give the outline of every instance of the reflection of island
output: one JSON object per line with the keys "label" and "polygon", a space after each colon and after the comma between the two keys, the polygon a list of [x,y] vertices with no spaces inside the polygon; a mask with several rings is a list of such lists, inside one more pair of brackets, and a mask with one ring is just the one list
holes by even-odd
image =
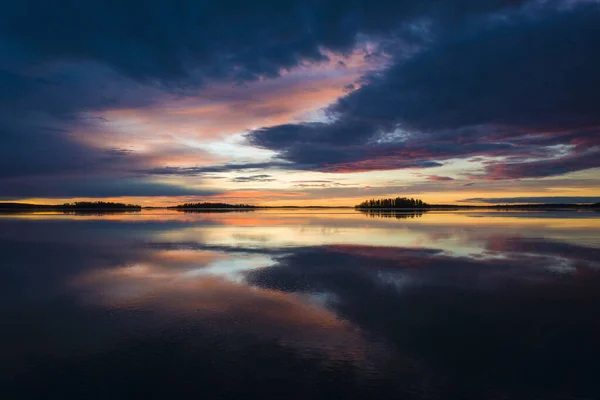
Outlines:
{"label": "reflection of island", "polygon": [[67,203],[56,205],[33,204],[23,203],[0,203],[0,212],[30,212],[53,211],[74,214],[87,214],[91,213],[96,214],[117,213],[124,212],[139,211],[143,208],[138,205],[119,203],[97,201],[99,202],[79,202]]}
{"label": "reflection of island", "polygon": [[197,209],[181,209],[175,208],[176,211],[180,212],[193,214],[202,213],[245,213],[254,211],[254,208],[242,209],[235,208],[227,209],[206,208],[204,209],[201,208]]}
{"label": "reflection of island", "polygon": [[370,217],[375,218],[377,217],[382,218],[411,219],[421,217],[428,210],[408,210],[404,211],[400,210],[371,209],[370,209],[359,209],[360,212]]}
{"label": "reflection of island", "polygon": [[166,208],[189,213],[216,212],[248,212],[254,210],[259,207],[255,206],[246,204],[244,204],[211,203],[206,202],[202,203],[186,203],[179,205]]}

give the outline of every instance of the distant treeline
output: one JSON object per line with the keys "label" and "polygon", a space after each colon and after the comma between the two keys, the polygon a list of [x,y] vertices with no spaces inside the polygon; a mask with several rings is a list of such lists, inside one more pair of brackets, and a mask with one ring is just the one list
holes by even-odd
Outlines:
{"label": "distant treeline", "polygon": [[600,203],[588,204],[560,203],[561,204],[543,203],[517,204],[505,204],[465,205],[460,205],[428,204],[419,199],[408,198],[404,197],[376,199],[367,200],[355,206],[355,208],[360,210],[377,209],[436,209],[444,210],[461,209],[485,209],[512,210],[558,210],[562,209],[595,210],[600,210]]}
{"label": "distant treeline", "polygon": [[168,208],[193,210],[194,209],[253,209],[257,208],[257,206],[245,204],[236,204],[218,203],[214,203],[205,202],[201,203],[186,203]]}
{"label": "distant treeline", "polygon": [[590,204],[582,204],[560,203],[555,204],[549,203],[542,203],[538,204],[510,204],[496,205],[484,206],[487,207],[497,209],[526,209],[530,210],[541,209],[600,209],[600,203]]}
{"label": "distant treeline", "polygon": [[397,197],[395,198],[391,198],[375,199],[367,200],[355,206],[355,208],[360,209],[388,209],[411,208],[428,208],[429,204],[426,203],[419,199],[410,198],[402,197]]}
{"label": "distant treeline", "polygon": [[139,205],[121,203],[109,202],[98,201],[96,202],[80,202],[66,203],[59,206],[59,208],[68,209],[99,209],[103,210],[118,209],[131,209],[140,210],[142,207]]}
{"label": "distant treeline", "polygon": [[44,205],[21,203],[0,203],[0,209],[4,210],[27,211],[46,210],[67,211],[90,210],[141,210],[142,206],[122,203],[106,202],[99,201],[97,202],[78,202],[66,203],[58,205]]}
{"label": "distant treeline", "polygon": [[[571,209],[600,211],[600,203],[590,204],[580,204],[564,203],[560,204],[542,203],[533,204],[469,205],[456,205],[428,204],[419,199],[398,197],[396,198],[373,199],[365,201],[355,206],[356,210],[382,210],[405,209],[437,209],[442,210],[465,209],[527,210],[550,210]],[[139,211],[143,208],[139,205],[121,203],[97,201],[98,202],[75,202],[56,205],[48,205],[4,202],[0,204],[0,211],[10,212],[37,211],[70,211],[74,212],[99,211]],[[336,207],[318,206],[294,206],[270,207],[241,204],[213,203],[206,202],[202,203],[187,203],[166,208],[180,210],[249,210],[271,208],[275,209],[302,208],[327,209]]]}

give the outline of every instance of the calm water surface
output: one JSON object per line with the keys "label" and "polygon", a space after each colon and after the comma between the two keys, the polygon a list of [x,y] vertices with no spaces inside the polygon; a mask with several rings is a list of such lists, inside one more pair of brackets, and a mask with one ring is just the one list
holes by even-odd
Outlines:
{"label": "calm water surface", "polygon": [[49,398],[164,398],[385,399],[600,399],[600,214],[588,212],[428,212],[423,214],[369,215],[348,210],[330,211],[299,210],[216,213],[184,213],[161,211],[108,215],[21,214],[0,216],[0,399]]}

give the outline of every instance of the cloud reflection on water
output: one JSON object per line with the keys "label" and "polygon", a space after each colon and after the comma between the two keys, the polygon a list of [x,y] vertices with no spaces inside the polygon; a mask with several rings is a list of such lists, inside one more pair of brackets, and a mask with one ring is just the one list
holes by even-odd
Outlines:
{"label": "cloud reflection on water", "polygon": [[178,342],[204,342],[206,334],[228,349],[239,335],[270,346],[273,356],[282,350],[302,359],[321,360],[333,374],[341,371],[339,362],[358,371],[374,371],[379,386],[404,392],[407,388],[394,380],[399,376],[415,378],[413,398],[421,398],[431,385],[439,389],[475,387],[480,391],[492,390],[498,395],[511,395],[524,388],[532,394],[600,393],[591,373],[600,360],[600,324],[593,315],[600,303],[600,219],[595,215],[512,213],[430,213],[407,219],[369,217],[350,211],[322,213],[264,211],[240,215],[143,212],[141,216],[64,216],[6,217],[0,219],[2,313],[13,323],[2,333],[7,359],[12,361],[18,378],[36,373],[31,360],[62,358],[77,363],[76,353],[92,357],[145,340],[160,341],[166,336]]}

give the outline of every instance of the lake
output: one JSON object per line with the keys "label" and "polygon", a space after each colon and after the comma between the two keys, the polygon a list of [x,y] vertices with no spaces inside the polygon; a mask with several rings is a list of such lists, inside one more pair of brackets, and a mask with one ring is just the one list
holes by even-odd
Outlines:
{"label": "lake", "polygon": [[421,213],[363,213],[352,210],[302,210],[190,213],[161,210],[106,215],[42,213],[0,215],[0,355],[0,398],[5,399],[44,398],[151,398],[402,399],[599,399],[600,389],[600,213],[567,211],[432,211]]}

